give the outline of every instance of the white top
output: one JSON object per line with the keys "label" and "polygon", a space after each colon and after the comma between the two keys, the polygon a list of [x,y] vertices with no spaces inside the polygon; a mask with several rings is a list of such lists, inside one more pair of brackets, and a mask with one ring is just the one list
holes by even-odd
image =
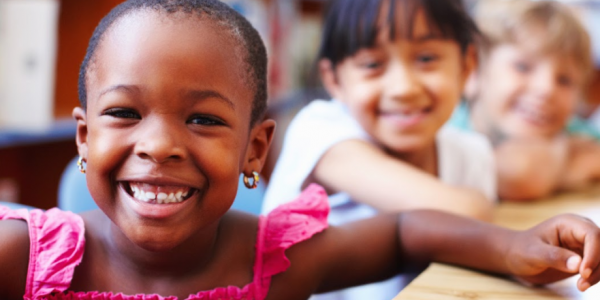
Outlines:
{"label": "white top", "polygon": [[[356,120],[351,116],[346,106],[338,101],[315,100],[300,111],[290,124],[285,137],[281,153],[267,188],[263,205],[263,213],[267,213],[279,205],[293,200],[301,191],[302,185],[324,153],[334,145],[346,140],[355,139],[373,142]],[[496,200],[496,182],[493,150],[486,138],[476,133],[466,132],[445,125],[437,134],[436,139],[438,157],[439,177],[443,182],[457,186],[469,187],[482,192],[491,201]],[[311,299],[392,299],[406,283],[396,277],[384,282],[311,297]],[[331,211],[329,218],[329,224],[337,225],[374,216],[377,212],[374,208],[360,203],[353,202],[346,193],[338,193],[329,196]]]}
{"label": "white top", "polygon": [[588,121],[596,130],[600,131],[600,107],[599,107],[597,108],[596,108],[592,115],[587,119],[590,121]]}

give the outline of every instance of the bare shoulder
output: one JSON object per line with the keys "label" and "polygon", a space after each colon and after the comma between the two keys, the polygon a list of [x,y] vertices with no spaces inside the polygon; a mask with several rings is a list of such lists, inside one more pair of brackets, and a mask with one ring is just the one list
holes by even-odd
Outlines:
{"label": "bare shoulder", "polygon": [[27,273],[29,260],[30,244],[28,226],[26,222],[21,220],[4,220],[0,222],[0,264],[2,271],[0,274],[0,299],[22,299],[24,293]]}

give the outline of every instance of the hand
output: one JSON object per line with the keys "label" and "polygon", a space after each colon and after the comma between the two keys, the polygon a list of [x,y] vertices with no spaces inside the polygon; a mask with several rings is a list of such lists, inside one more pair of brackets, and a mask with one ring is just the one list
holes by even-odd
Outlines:
{"label": "hand", "polygon": [[505,257],[507,266],[511,273],[523,280],[533,284],[544,284],[558,281],[578,273],[582,276],[577,283],[578,290],[584,291],[600,280],[600,229],[591,220],[575,215],[562,215],[550,219],[526,231],[516,233],[508,249]]}

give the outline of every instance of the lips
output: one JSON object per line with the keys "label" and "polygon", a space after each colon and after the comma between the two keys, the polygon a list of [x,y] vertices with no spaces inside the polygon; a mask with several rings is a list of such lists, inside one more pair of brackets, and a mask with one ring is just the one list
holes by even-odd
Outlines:
{"label": "lips", "polygon": [[419,109],[404,110],[392,111],[382,111],[379,116],[384,120],[391,122],[394,126],[403,128],[407,127],[411,127],[417,125],[432,111],[432,107],[427,107]]}
{"label": "lips", "polygon": [[546,126],[552,124],[552,119],[551,114],[539,109],[532,108],[525,105],[516,105],[513,109],[521,118],[530,123],[540,126]]}
{"label": "lips", "polygon": [[123,181],[119,181],[119,187],[122,203],[137,215],[143,218],[155,220],[172,218],[189,210],[198,203],[200,191],[196,188],[188,186],[165,182],[161,182]]}

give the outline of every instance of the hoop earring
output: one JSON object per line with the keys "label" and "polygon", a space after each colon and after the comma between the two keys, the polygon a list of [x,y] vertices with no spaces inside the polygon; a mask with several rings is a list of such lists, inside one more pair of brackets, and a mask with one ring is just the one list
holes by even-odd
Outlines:
{"label": "hoop earring", "polygon": [[84,165],[84,163],[87,163],[84,158],[80,156],[77,162],[77,166],[79,170],[82,174],[84,174],[86,173],[86,169]]}
{"label": "hoop earring", "polygon": [[[252,172],[252,177],[244,175],[243,176],[243,181],[245,186],[249,189],[253,189],[257,188],[260,178],[259,173],[255,171]],[[250,178],[254,179],[253,180],[252,184],[249,183]]]}

